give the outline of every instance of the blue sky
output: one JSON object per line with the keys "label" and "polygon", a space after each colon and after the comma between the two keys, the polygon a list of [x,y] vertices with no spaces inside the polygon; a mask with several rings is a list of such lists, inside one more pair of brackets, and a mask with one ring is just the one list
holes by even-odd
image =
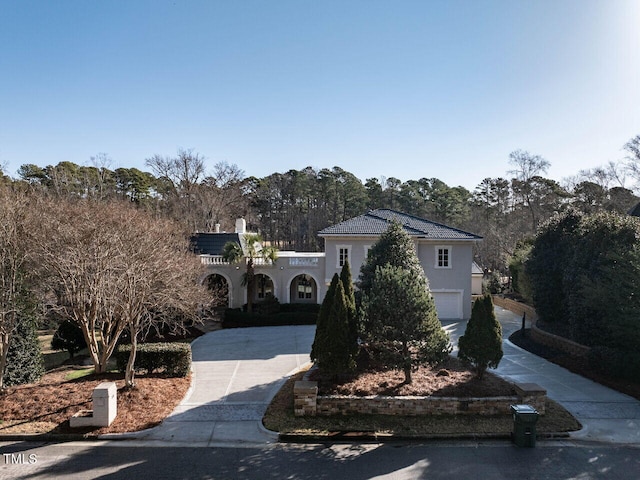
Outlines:
{"label": "blue sky", "polygon": [[222,161],[238,165],[247,175],[262,176],[291,169],[339,166],[361,178],[397,177],[402,180],[437,177],[449,184],[473,188],[485,177],[506,176],[509,153],[519,148],[544,157],[553,165],[547,175],[558,180],[582,170],[625,158],[623,144],[640,132],[640,0],[436,1],[277,1],[163,1],[61,1],[0,0],[0,162],[12,176],[22,163],[45,165],[66,161],[90,165],[90,157],[104,151],[111,159],[111,167],[144,167],[145,159],[155,154],[174,155],[178,148],[192,149],[206,157],[209,165]]}

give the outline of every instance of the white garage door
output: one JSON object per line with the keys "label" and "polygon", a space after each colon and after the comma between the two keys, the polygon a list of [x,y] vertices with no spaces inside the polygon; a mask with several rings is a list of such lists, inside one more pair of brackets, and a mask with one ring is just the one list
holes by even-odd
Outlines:
{"label": "white garage door", "polygon": [[453,292],[432,292],[436,306],[439,319],[462,319],[463,314],[462,301],[462,292],[455,291]]}

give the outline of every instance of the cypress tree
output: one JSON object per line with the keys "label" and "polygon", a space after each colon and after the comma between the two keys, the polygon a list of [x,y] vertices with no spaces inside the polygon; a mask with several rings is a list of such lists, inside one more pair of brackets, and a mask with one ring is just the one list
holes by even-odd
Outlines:
{"label": "cypress tree", "polygon": [[491,295],[486,295],[481,299],[476,299],[473,306],[471,317],[467,324],[464,335],[459,338],[458,346],[459,348],[458,357],[471,364],[475,370],[478,379],[482,379],[487,368],[497,368],[503,355],[502,344],[502,333],[501,326],[495,315]]}
{"label": "cypress tree", "polygon": [[310,356],[312,361],[319,362],[319,356],[325,351],[329,333],[328,329],[329,317],[331,311],[333,300],[339,279],[337,273],[333,278],[323,300],[318,316],[317,321],[315,334]]}
{"label": "cypress tree", "polygon": [[321,370],[333,376],[355,369],[355,365],[354,350],[351,339],[351,333],[349,329],[350,308],[350,304],[347,300],[342,282],[338,280],[331,305],[327,326],[327,342],[324,350],[319,352],[319,365]]}
{"label": "cypress tree", "polygon": [[348,260],[343,266],[340,275],[340,279],[344,289],[344,294],[348,312],[348,324],[347,326],[349,334],[349,348],[353,356],[357,355],[358,349],[358,322],[357,318],[355,294],[353,285],[351,272]]}
{"label": "cypress tree", "polygon": [[6,386],[17,385],[35,382],[41,378],[44,373],[44,364],[37,334],[36,323],[36,319],[32,312],[22,312],[16,328],[10,341],[7,357],[7,362],[4,374],[4,382]]}

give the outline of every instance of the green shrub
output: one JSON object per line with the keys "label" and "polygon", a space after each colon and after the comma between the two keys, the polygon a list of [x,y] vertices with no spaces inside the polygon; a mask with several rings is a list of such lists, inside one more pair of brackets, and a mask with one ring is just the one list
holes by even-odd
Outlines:
{"label": "green shrub", "polygon": [[287,304],[280,304],[280,312],[283,313],[319,313],[321,305],[316,303],[289,303]]}
{"label": "green shrub", "polygon": [[[183,377],[189,374],[191,367],[191,348],[189,344],[183,343],[148,343],[138,345],[136,352],[135,367],[136,372],[141,372],[145,371],[150,374],[156,371],[164,371],[167,375],[179,377]],[[131,344],[119,346],[116,353],[116,361],[118,370],[124,373],[128,361],[131,349]]]}
{"label": "green shrub", "polygon": [[637,382],[640,377],[640,353],[633,351],[627,351],[605,347],[594,347],[589,350],[588,359],[591,368],[614,378],[628,380]]}
{"label": "green shrub", "polygon": [[476,370],[477,378],[482,379],[487,368],[497,368],[503,355],[502,346],[502,333],[501,326],[495,315],[491,295],[486,295],[481,299],[476,299],[473,306],[471,317],[467,324],[464,335],[458,341],[459,348],[458,357],[471,364]]}
{"label": "green shrub", "polygon": [[223,328],[238,328],[245,327],[268,326],[305,325],[315,325],[317,320],[318,313],[311,310],[307,311],[293,311],[289,312],[285,311],[272,315],[267,315],[243,312],[239,309],[226,309],[222,323]]}
{"label": "green shrub", "polygon": [[81,328],[69,320],[64,320],[58,327],[52,338],[51,344],[51,348],[55,350],[62,350],[67,351],[73,360],[75,354],[86,347],[86,343]]}

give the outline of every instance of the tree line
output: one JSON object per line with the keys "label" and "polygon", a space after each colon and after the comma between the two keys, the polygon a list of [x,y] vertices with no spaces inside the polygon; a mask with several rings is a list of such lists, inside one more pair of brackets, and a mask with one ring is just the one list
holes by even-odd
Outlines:
{"label": "tree line", "polygon": [[479,234],[485,238],[477,247],[476,256],[479,264],[488,269],[506,273],[508,262],[519,242],[534,235],[538,227],[555,213],[571,207],[585,213],[604,211],[626,212],[640,200],[635,193],[640,182],[640,134],[623,145],[628,159],[579,172],[561,182],[545,177],[551,163],[540,156],[519,149],[509,155],[510,169],[504,177],[483,179],[472,191],[460,186],[450,186],[433,176],[403,181],[394,177],[358,179],[355,175],[339,167],[317,169],[312,167],[272,174],[262,178],[248,176],[236,165],[220,162],[208,170],[204,157],[193,150],[178,150],[174,156],[154,155],[145,160],[149,171],[132,168],[109,169],[110,159],[105,153],[92,157],[90,167],[67,162],[42,167],[32,164],[21,165],[16,181],[5,177],[5,181],[23,182],[57,197],[89,197],[103,200],[124,199],[161,217],[167,217],[179,222],[186,234],[196,231],[233,231],[235,218],[244,217],[250,230],[258,232],[275,248],[317,252],[323,247],[317,232],[328,226],[377,208],[395,209]]}

